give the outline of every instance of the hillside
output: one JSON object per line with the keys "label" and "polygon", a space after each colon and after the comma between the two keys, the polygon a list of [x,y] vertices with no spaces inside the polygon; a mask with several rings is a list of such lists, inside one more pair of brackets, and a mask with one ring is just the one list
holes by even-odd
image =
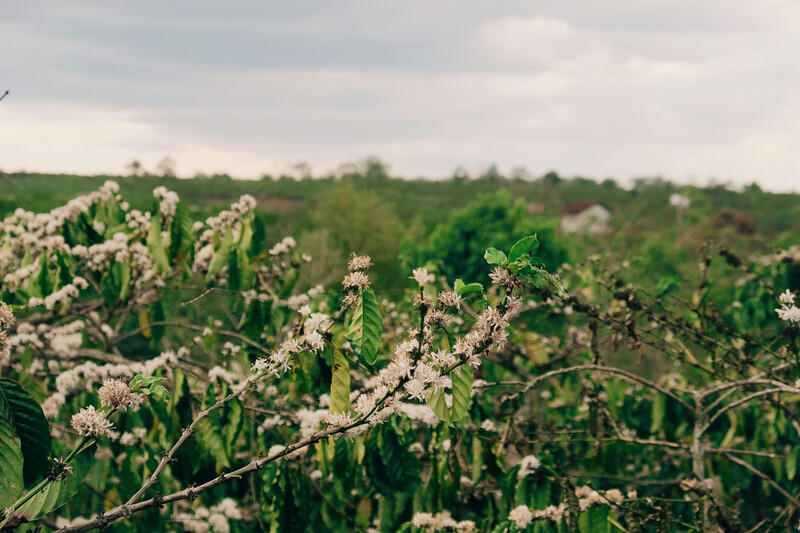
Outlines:
{"label": "hillside", "polygon": [[[404,242],[421,242],[456,212],[482,196],[505,188],[515,202],[523,204],[522,216],[529,217],[533,224],[554,227],[572,262],[599,252],[612,265],[628,261],[633,278],[655,283],[661,274],[688,276],[695,268],[701,248],[709,239],[743,254],[760,253],[795,243],[800,232],[800,195],[763,192],[756,184],[738,192],[721,186],[711,187],[679,186],[659,178],[638,180],[632,189],[620,188],[612,179],[599,183],[584,178],[562,179],[553,172],[537,179],[508,178],[492,172],[476,178],[457,176],[445,181],[411,180],[391,177],[379,162],[372,160],[341,175],[301,179],[267,176],[257,181],[234,180],[224,175],[186,179],[152,176],[86,176],[22,173],[0,174],[0,217],[19,207],[37,212],[49,210],[80,194],[95,190],[107,179],[116,180],[133,208],[148,209],[153,203],[152,189],[160,185],[176,192],[195,220],[203,219],[234,201],[242,194],[250,194],[258,200],[258,212],[266,224],[267,242],[274,242],[286,235],[294,235],[302,248],[320,260],[308,283],[331,283],[341,272],[329,270],[326,264],[336,264],[352,249],[359,249],[380,258],[375,270],[379,288],[393,289],[398,287],[381,285],[381,279],[395,278],[399,268],[397,259]],[[559,219],[572,203],[589,201],[602,203],[611,213],[611,232],[606,235],[564,235],[557,229]],[[680,226],[668,198],[677,191],[692,201]]]}

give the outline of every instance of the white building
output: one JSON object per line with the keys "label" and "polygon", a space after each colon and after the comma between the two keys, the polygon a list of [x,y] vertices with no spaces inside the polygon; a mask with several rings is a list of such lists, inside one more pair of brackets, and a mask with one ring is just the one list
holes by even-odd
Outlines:
{"label": "white building", "polygon": [[569,204],[564,208],[564,215],[561,220],[561,230],[568,233],[605,234],[611,232],[610,223],[611,213],[606,207],[599,203],[590,201],[582,201]]}

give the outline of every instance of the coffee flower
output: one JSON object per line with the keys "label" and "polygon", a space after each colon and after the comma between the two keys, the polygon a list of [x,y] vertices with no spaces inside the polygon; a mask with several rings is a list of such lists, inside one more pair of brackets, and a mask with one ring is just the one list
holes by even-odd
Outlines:
{"label": "coffee flower", "polygon": [[71,423],[72,427],[81,435],[87,437],[103,437],[108,436],[113,427],[112,423],[107,419],[102,411],[97,411],[93,405],[80,410],[80,412],[72,416]]}
{"label": "coffee flower", "polygon": [[369,286],[369,279],[367,275],[360,271],[356,271],[350,273],[346,275],[343,281],[343,285],[345,289],[357,289],[367,287]]}
{"label": "coffee flower", "polygon": [[439,294],[439,305],[447,307],[455,307],[459,309],[462,302],[463,302],[463,298],[454,292],[452,291],[446,291]]}
{"label": "coffee flower", "polygon": [[6,330],[13,326],[15,322],[15,318],[13,313],[10,307],[3,302],[0,302],[0,329],[4,329]]}
{"label": "coffee flower", "polygon": [[420,287],[422,287],[427,283],[431,283],[435,281],[435,276],[428,273],[427,269],[423,268],[417,268],[412,271],[412,278],[417,282]]}
{"label": "coffee flower", "polygon": [[509,514],[508,517],[509,520],[514,522],[518,529],[523,529],[527,527],[533,519],[533,514],[528,507],[521,505],[512,510]]}
{"label": "coffee flower", "polygon": [[356,256],[351,259],[348,264],[348,268],[349,272],[351,272],[367,270],[372,264],[370,256],[364,255],[366,256]]}
{"label": "coffee flower", "polygon": [[528,475],[533,473],[539,468],[540,464],[540,460],[536,457],[532,455],[528,455],[523,458],[520,463],[520,468],[517,475],[518,479],[522,479]]}
{"label": "coffee flower", "polygon": [[106,379],[98,392],[98,396],[100,400],[101,406],[115,409],[131,407],[135,409],[143,402],[144,396],[141,394],[132,393],[130,387],[126,383],[119,379]]}

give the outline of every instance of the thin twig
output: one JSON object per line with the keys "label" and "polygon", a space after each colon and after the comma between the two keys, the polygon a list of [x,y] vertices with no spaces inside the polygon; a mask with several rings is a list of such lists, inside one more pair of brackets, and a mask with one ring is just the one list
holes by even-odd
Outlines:
{"label": "thin twig", "polygon": [[[693,410],[693,407],[685,400],[673,392],[633,373],[617,368],[591,364],[586,364],[554,370],[538,376],[529,381],[521,392],[514,396],[516,397],[528,391],[534,387],[537,383],[558,375],[588,371],[612,374],[619,376],[629,381],[635,382],[650,388],[670,397],[689,410]],[[676,389],[681,392],[686,392],[685,389]]]}
{"label": "thin twig", "polygon": [[795,508],[800,509],[800,500],[793,496],[770,477],[765,474],[748,463],[730,454],[725,454],[728,459],[740,465],[763,479],[789,500]]}

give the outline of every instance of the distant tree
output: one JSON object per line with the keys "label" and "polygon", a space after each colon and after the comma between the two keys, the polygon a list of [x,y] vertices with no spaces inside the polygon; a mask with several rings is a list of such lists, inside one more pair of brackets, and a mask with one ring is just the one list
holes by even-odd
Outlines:
{"label": "distant tree", "polygon": [[126,168],[131,176],[141,176],[144,172],[143,168],[141,164],[138,160],[135,159],[129,163]]}
{"label": "distant tree", "polygon": [[546,185],[556,185],[560,184],[563,180],[555,171],[551,171],[544,175],[541,179]]}
{"label": "distant tree", "polygon": [[485,179],[491,182],[499,181],[502,177],[496,165],[492,164],[478,179]]}
{"label": "distant tree", "polygon": [[618,188],[618,184],[614,179],[610,178],[606,178],[601,184],[602,187],[611,189]]}
{"label": "distant tree", "polygon": [[763,193],[763,191],[761,187],[755,182],[752,183],[744,187],[743,192],[747,194],[759,194]]}
{"label": "distant tree", "polygon": [[398,264],[399,244],[405,228],[390,204],[381,199],[376,192],[357,188],[351,183],[344,182],[337,185],[321,198],[316,208],[317,221],[322,231],[301,237],[301,247],[313,257],[326,257],[327,270],[322,278],[318,277],[313,281],[330,283],[345,274],[341,264],[337,265],[340,271],[333,267],[331,261],[338,257],[346,257],[350,251],[370,255],[374,264],[370,277],[380,289],[394,289],[406,286],[406,277],[402,275]]}
{"label": "distant tree", "polygon": [[366,159],[363,165],[363,175],[366,180],[371,183],[378,183],[383,182],[389,179],[388,169],[386,165],[378,159],[374,157],[371,157]]}
{"label": "distant tree", "polygon": [[470,179],[469,173],[467,171],[464,167],[458,166],[454,171],[451,180],[456,183],[464,183]]}
{"label": "distant tree", "polygon": [[511,171],[511,179],[521,181],[526,181],[530,180],[531,176],[530,172],[523,166],[515,166]]}
{"label": "distant tree", "polygon": [[344,163],[338,166],[335,172],[335,174],[339,179],[344,180],[354,180],[360,178],[360,172],[357,166],[353,163]]}
{"label": "distant tree", "polygon": [[159,176],[166,177],[175,177],[176,175],[175,168],[176,162],[171,156],[167,155],[159,161],[156,167],[157,172]]}
{"label": "distant tree", "polygon": [[537,253],[549,267],[558,267],[567,259],[566,249],[555,236],[555,221],[531,217],[527,212],[524,200],[513,200],[508,189],[501,189],[495,193],[480,196],[466,207],[453,213],[446,222],[435,228],[424,242],[408,239],[402,243],[401,256],[406,268],[416,268],[431,263],[436,264],[452,284],[456,276],[463,277],[465,282],[479,281],[483,282],[487,279],[490,269],[483,257],[483,251],[494,243],[500,243],[501,247],[509,248],[522,237],[537,233],[542,247]]}
{"label": "distant tree", "polygon": [[293,169],[298,180],[299,179],[312,179],[312,168],[310,164],[304,161],[300,161],[294,165]]}
{"label": "distant tree", "polygon": [[670,182],[659,176],[660,177],[646,178],[637,178],[634,182],[634,188],[638,190],[649,189],[673,189],[674,187]]}

